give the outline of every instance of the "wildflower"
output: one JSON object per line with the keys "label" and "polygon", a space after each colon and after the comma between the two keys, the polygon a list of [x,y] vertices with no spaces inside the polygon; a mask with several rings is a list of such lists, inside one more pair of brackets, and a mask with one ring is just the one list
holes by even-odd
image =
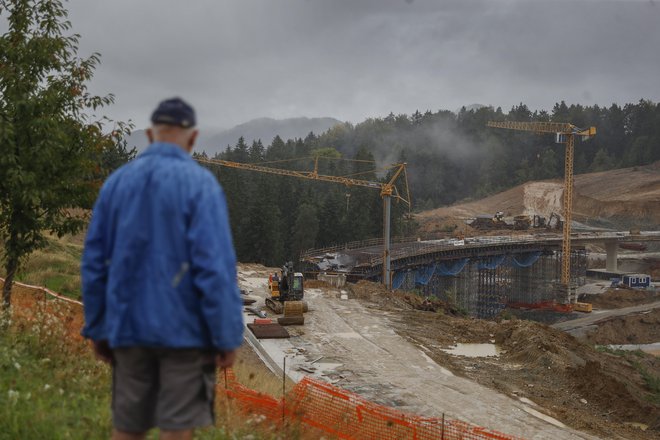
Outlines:
{"label": "wildflower", "polygon": [[14,362],[14,367],[18,370],[22,369],[21,368],[21,367],[20,363],[16,362]]}
{"label": "wildflower", "polygon": [[250,425],[253,424],[259,424],[265,420],[267,418],[263,415],[252,415],[246,422],[246,424]]}
{"label": "wildflower", "polygon": [[44,391],[46,391],[50,389],[52,387],[48,384],[45,384],[44,387]]}
{"label": "wildflower", "polygon": [[8,399],[11,404],[15,404],[18,399],[20,395],[21,394],[17,391],[10,389],[8,392]]}

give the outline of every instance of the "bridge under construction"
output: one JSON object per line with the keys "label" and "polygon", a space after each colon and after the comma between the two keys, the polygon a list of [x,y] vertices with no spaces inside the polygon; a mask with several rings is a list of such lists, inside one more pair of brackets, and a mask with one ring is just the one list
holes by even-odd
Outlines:
{"label": "bridge under construction", "polygon": [[[427,240],[394,239],[391,245],[392,276],[391,285],[393,289],[414,290],[425,296],[434,296],[455,306],[476,317],[487,318],[497,316],[506,306],[517,305],[537,306],[546,303],[564,304],[576,301],[574,290],[563,287],[561,281],[562,259],[562,236],[558,234],[472,237],[461,240],[453,239]],[[382,281],[383,265],[382,240],[374,240],[308,251],[301,256],[307,271],[345,275],[349,281],[365,280]],[[607,251],[607,270],[616,271],[616,254],[619,242],[660,241],[660,232],[642,232],[632,235],[627,232],[595,232],[572,234],[571,265],[571,278],[573,287],[585,283],[587,268],[586,243],[602,243]]]}

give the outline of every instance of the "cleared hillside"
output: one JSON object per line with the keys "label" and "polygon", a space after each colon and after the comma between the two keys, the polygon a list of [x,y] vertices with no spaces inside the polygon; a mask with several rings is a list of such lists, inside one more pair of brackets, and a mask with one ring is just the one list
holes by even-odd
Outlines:
{"label": "cleared hillside", "polygon": [[[646,229],[657,229],[660,225],[660,161],[647,166],[576,175],[573,214],[574,220],[595,226],[618,228],[640,227]],[[505,216],[528,215],[538,214],[547,217],[554,212],[560,214],[562,210],[563,196],[563,180],[549,180],[547,181],[529,182],[480,200],[440,208],[419,213],[416,217],[425,232],[434,232],[440,224],[450,219],[464,219],[481,215],[492,215],[498,211],[504,212]]]}

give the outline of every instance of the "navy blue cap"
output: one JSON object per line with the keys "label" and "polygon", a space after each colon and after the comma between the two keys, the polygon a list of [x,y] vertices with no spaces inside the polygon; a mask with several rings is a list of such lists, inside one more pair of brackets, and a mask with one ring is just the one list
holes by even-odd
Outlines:
{"label": "navy blue cap", "polygon": [[194,127],[196,123],[195,111],[191,106],[181,99],[176,97],[161,102],[151,115],[151,122],[154,124],[161,124],[177,126],[188,128]]}

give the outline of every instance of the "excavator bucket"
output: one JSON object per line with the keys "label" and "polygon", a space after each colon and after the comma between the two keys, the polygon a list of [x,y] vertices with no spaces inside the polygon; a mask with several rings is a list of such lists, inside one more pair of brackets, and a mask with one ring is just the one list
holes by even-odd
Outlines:
{"label": "excavator bucket", "polygon": [[288,301],[284,303],[284,317],[303,316],[304,310],[304,306],[303,301]]}

